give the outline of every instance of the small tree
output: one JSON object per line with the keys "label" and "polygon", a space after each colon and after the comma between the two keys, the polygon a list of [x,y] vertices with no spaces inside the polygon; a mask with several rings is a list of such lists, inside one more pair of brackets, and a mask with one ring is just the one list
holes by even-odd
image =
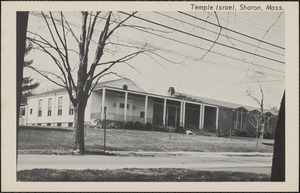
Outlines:
{"label": "small tree", "polygon": [[263,87],[263,82],[265,77],[265,73],[261,71],[255,71],[254,73],[249,79],[256,82],[258,87],[259,92],[260,93],[256,95],[251,88],[246,91],[247,95],[255,101],[256,101],[259,106],[259,110],[255,110],[249,113],[249,122],[256,130],[256,148],[258,145],[258,136],[259,132],[263,132],[261,136],[263,141],[263,135],[265,122],[264,103],[264,96],[265,98]]}

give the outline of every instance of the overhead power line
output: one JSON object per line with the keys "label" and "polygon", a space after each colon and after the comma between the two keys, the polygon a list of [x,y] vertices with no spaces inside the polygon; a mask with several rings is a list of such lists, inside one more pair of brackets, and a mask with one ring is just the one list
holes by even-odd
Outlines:
{"label": "overhead power line", "polygon": [[[173,30],[190,36],[205,40],[222,46],[232,49],[236,50],[252,55],[262,58],[270,60],[276,62],[284,64],[284,62],[271,58],[257,54],[255,54],[251,52],[241,49],[230,46],[222,43],[216,42],[212,40],[193,34],[180,30],[176,29],[172,27],[167,26],[163,24],[161,24],[157,22],[152,21],[144,18],[133,15],[132,16],[132,17],[148,22],[159,26]],[[131,15],[125,12],[119,11],[121,13],[127,15]]]}
{"label": "overhead power line", "polygon": [[[205,30],[206,31],[208,31],[215,34],[219,34],[219,33],[209,29],[204,28],[199,26],[185,21],[168,15],[158,12],[155,12],[155,13],[171,19],[181,22],[185,24],[187,24],[194,27]],[[236,38],[227,36],[228,35],[220,34],[222,36],[236,41],[239,42],[255,47],[257,47],[257,45],[252,44],[248,42],[246,42]],[[272,50],[260,47],[258,48],[262,50],[263,50],[276,54],[283,56],[285,55],[280,53],[279,53]]]}
{"label": "overhead power line", "polygon": [[[196,84],[198,83],[188,84],[176,84],[173,86],[193,86],[210,85],[222,85],[239,84],[243,84],[254,83],[258,83],[255,81],[249,81],[247,82],[230,82],[214,83],[204,83]],[[169,86],[169,84],[140,84],[138,85],[145,86]],[[274,80],[266,80],[261,82],[277,82],[284,81],[284,79],[276,79]]]}
{"label": "overhead power line", "polygon": [[237,31],[221,26],[218,24],[213,23],[200,18],[186,13],[179,11],[178,12],[182,14],[193,18],[199,20],[210,24],[215,26],[222,27],[222,28],[237,34],[250,38],[263,43],[279,48],[284,50],[285,48],[269,42],[264,41],[259,39],[243,33]]}
{"label": "overhead power line", "polygon": [[[283,73],[285,72],[275,69],[265,66],[259,64],[244,60],[230,56],[220,53],[212,51],[209,52],[211,53],[225,57],[239,61],[246,63],[253,64],[251,65],[259,66],[259,67],[278,72]],[[182,44],[186,45],[199,49],[206,51],[208,50],[203,48],[202,48],[189,43],[188,43],[178,40],[171,38],[158,34],[148,31],[141,29],[133,28],[133,29],[145,32],[165,39],[176,42]],[[200,58],[197,60],[201,60]]]}

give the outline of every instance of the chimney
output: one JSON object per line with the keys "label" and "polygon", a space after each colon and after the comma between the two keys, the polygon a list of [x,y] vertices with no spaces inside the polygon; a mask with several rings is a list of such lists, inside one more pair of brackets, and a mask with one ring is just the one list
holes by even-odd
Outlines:
{"label": "chimney", "polygon": [[170,96],[174,95],[175,91],[174,87],[169,87],[168,92],[168,96]]}

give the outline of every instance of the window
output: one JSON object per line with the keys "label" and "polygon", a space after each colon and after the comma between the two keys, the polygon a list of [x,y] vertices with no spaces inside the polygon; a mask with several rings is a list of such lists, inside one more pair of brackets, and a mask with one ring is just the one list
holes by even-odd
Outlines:
{"label": "window", "polygon": [[33,113],[33,109],[31,107],[30,112],[31,115]]}
{"label": "window", "polygon": [[73,115],[74,113],[74,107],[71,101],[69,103],[69,115]]}
{"label": "window", "polygon": [[39,126],[41,126],[41,123],[36,124]]}
{"label": "window", "polygon": [[51,123],[47,123],[47,126],[51,126]]}
{"label": "window", "polygon": [[145,112],[144,111],[140,111],[140,118],[145,118]]}
{"label": "window", "polygon": [[73,122],[69,122],[68,125],[68,127],[73,127]]}
{"label": "window", "polygon": [[58,100],[58,115],[62,115],[62,101],[63,97],[59,97]]}
{"label": "window", "polygon": [[61,127],[61,123],[57,123],[57,126],[60,127]]}
{"label": "window", "polygon": [[[122,108],[126,107],[125,106],[124,103],[119,103],[119,107]],[[130,105],[128,103],[127,105],[127,109],[129,109]]]}
{"label": "window", "polygon": [[47,115],[50,116],[51,116],[52,112],[52,98],[49,98],[48,101],[48,111]]}
{"label": "window", "polygon": [[38,105],[38,116],[41,117],[42,115],[42,99],[40,99]]}
{"label": "window", "polygon": [[25,108],[21,108],[20,111],[20,118],[23,116],[25,116]]}

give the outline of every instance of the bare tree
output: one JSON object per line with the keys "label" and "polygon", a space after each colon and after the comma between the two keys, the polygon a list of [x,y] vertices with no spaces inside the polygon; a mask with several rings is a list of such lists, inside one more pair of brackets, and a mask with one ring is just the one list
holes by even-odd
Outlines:
{"label": "bare tree", "polygon": [[256,130],[256,148],[258,145],[258,138],[259,132],[263,133],[261,135],[263,141],[264,126],[266,121],[265,119],[264,104],[264,100],[265,96],[264,94],[263,83],[265,76],[264,72],[260,71],[255,71],[253,75],[249,78],[252,80],[256,82],[258,87],[259,93],[260,94],[256,95],[255,94],[251,88],[246,91],[247,95],[255,101],[259,106],[259,110],[250,111],[249,114],[249,122]]}
{"label": "bare tree", "polygon": [[[121,63],[128,65],[128,61],[140,54],[146,51],[145,46],[136,46],[134,51],[132,51],[119,58],[109,61],[100,62],[104,53],[110,51],[109,45],[113,45],[112,47],[120,46],[111,42],[110,38],[117,29],[124,27],[124,23],[136,13],[136,11],[122,19],[118,16],[118,21],[112,12],[105,13],[99,12],[89,12],[83,11],[80,16],[81,22],[79,33],[79,38],[76,34],[74,25],[66,19],[66,15],[62,12],[34,13],[35,15],[40,17],[44,20],[50,36],[50,41],[41,35],[33,32],[29,32],[32,36],[27,38],[39,49],[48,55],[59,70],[61,75],[48,71],[43,71],[34,67],[31,68],[48,80],[61,87],[65,88],[74,107],[74,145],[73,152],[80,154],[84,153],[84,114],[88,98],[101,78],[109,74],[117,74],[109,70],[114,66]],[[69,33],[73,37],[72,39],[78,46],[78,51],[71,49],[70,42]],[[91,61],[89,60],[90,48],[92,42],[96,46],[94,55]],[[79,56],[79,61],[77,65],[72,63],[70,54],[75,54]],[[93,40],[93,35],[96,36],[96,31],[100,31],[97,42]],[[76,67],[77,76],[71,73]],[[101,26],[101,30],[96,29],[96,26]]]}

